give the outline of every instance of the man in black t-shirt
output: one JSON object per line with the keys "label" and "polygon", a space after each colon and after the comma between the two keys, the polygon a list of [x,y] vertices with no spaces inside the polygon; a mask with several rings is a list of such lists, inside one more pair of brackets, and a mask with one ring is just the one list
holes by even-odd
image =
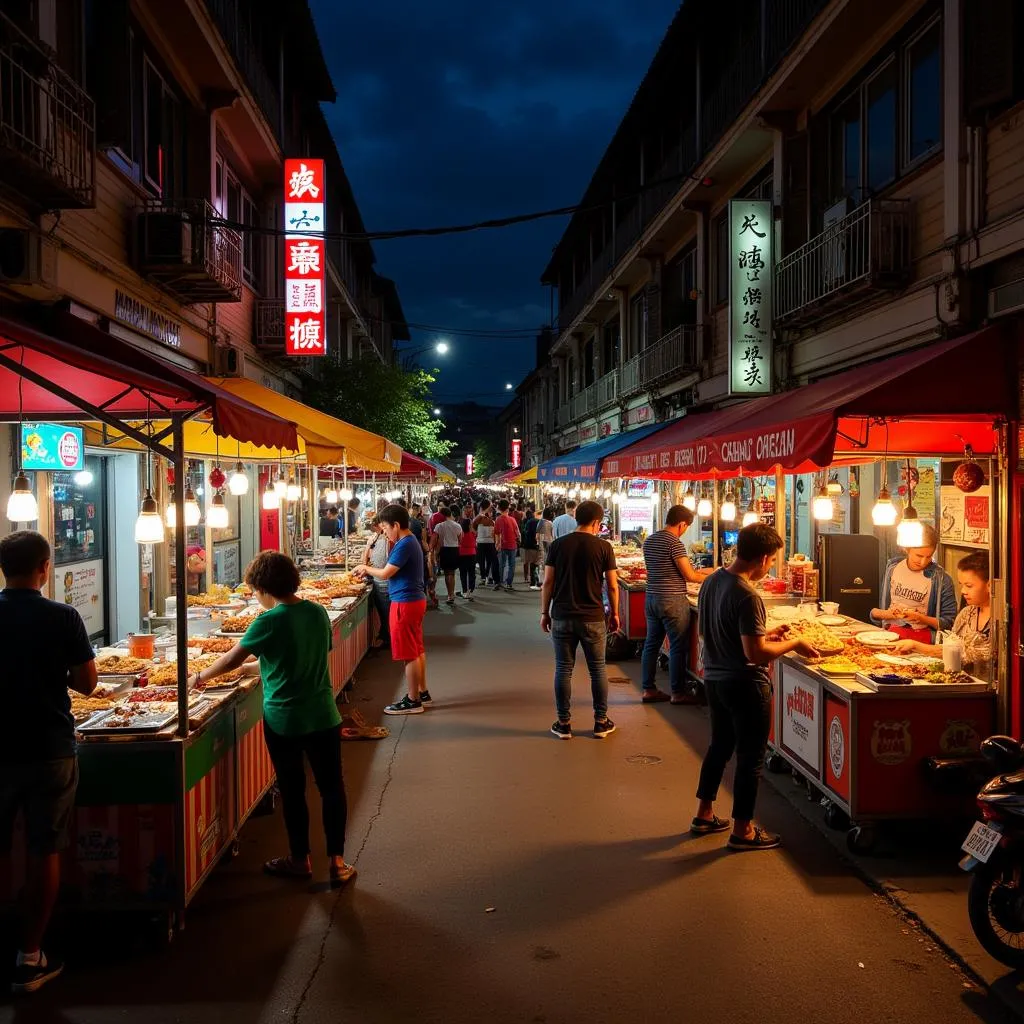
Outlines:
{"label": "man in black t-shirt", "polygon": [[[599,503],[586,500],[575,509],[577,530],[552,542],[547,555],[541,602],[541,629],[551,633],[555,654],[555,698],[558,717],[550,731],[561,739],[571,739],[571,684],[577,645],[582,646],[591,678],[596,738],[603,738],[615,731],[615,725],[607,716],[608,685],[605,666],[607,632],[619,629],[617,575],[615,558],[610,544],[598,537],[604,512]],[[603,591],[606,585],[610,610],[606,620]]]}
{"label": "man in black t-shirt", "polygon": [[540,548],[537,537],[538,526],[542,519],[542,515],[540,511],[528,506],[526,512],[526,518],[521,528],[523,555],[524,582],[528,584],[531,590],[540,590],[539,578],[540,554]]}
{"label": "man in black t-shirt", "polygon": [[78,778],[74,728],[68,686],[88,697],[98,683],[93,650],[80,615],[73,607],[45,599],[39,592],[49,579],[51,550],[45,537],[33,531],[18,531],[0,540],[0,566],[7,585],[0,595],[0,647],[5,652],[0,675],[0,701],[4,707],[3,734],[0,740],[0,856],[10,854],[14,820],[23,811],[29,859],[20,943],[12,986],[14,993],[33,992],[62,972],[63,964],[41,952],[41,942],[58,894],[60,878],[59,853],[67,844]]}

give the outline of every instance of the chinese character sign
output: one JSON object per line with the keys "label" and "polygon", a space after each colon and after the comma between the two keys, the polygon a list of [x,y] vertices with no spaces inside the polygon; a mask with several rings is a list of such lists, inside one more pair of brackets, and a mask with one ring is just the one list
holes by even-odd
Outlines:
{"label": "chinese character sign", "polygon": [[514,469],[519,469],[521,465],[521,452],[522,442],[520,438],[514,438],[511,442],[511,467]]}
{"label": "chinese character sign", "polygon": [[729,353],[730,374],[729,389],[730,394],[751,395],[771,394],[772,389],[772,289],[773,267],[773,206],[768,200],[733,200],[729,202],[730,272]]}
{"label": "chinese character sign", "polygon": [[465,456],[465,473],[467,477],[473,477],[475,466],[475,459],[474,454],[470,453]]}
{"label": "chinese character sign", "polygon": [[286,354],[296,356],[322,356],[326,354],[325,249],[325,185],[324,162],[320,160],[287,159],[285,163],[285,247],[284,256],[285,278],[285,336]]}

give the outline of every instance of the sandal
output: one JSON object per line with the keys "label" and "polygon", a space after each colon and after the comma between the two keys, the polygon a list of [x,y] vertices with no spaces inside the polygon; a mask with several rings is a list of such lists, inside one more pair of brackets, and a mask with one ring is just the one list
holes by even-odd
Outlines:
{"label": "sandal", "polygon": [[297,863],[290,857],[277,857],[269,860],[262,866],[265,873],[274,877],[307,880],[312,879],[312,871],[303,864]]}
{"label": "sandal", "polygon": [[731,823],[728,819],[723,819],[715,815],[710,819],[706,819],[694,817],[691,822],[690,833],[693,835],[704,835],[722,832],[726,830],[730,827]]}
{"label": "sandal", "polygon": [[642,698],[642,703],[647,704],[653,703],[666,702],[671,699],[670,695],[659,689],[653,689],[648,691],[644,691]]}
{"label": "sandal", "polygon": [[727,844],[730,849],[740,851],[774,849],[781,845],[781,838],[776,834],[772,834],[760,826],[755,826],[753,837],[748,838],[731,835]]}
{"label": "sandal", "polygon": [[330,866],[330,882],[333,887],[339,887],[344,885],[353,879],[357,874],[357,869],[352,865],[346,863],[340,867]]}

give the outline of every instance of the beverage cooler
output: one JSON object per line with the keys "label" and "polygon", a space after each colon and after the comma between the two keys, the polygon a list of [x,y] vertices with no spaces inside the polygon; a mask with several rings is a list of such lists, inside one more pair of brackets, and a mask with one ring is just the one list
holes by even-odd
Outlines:
{"label": "beverage cooler", "polygon": [[842,613],[850,618],[864,622],[870,622],[870,613],[878,604],[880,589],[880,551],[878,539],[871,535],[835,535],[821,535],[818,540],[817,561],[820,571],[820,601],[837,603]]}

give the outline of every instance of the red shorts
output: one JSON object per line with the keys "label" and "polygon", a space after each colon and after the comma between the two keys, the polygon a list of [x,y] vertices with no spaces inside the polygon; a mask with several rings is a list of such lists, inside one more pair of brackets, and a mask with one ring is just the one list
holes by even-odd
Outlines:
{"label": "red shorts", "polygon": [[413,661],[426,652],[423,637],[423,623],[426,607],[426,600],[405,603],[391,602],[389,619],[392,655],[395,661]]}

